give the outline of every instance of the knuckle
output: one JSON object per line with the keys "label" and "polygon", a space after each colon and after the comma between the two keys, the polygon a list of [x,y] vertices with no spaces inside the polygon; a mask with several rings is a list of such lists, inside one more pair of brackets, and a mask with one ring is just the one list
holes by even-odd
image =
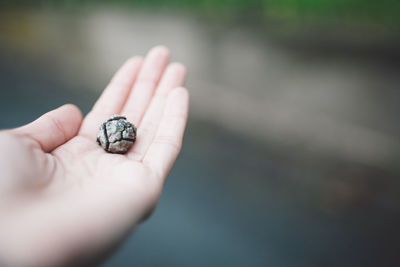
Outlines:
{"label": "knuckle", "polygon": [[186,73],[186,66],[180,62],[174,62],[170,64],[170,68],[171,68],[178,72],[185,73]]}
{"label": "knuckle", "polygon": [[135,64],[142,63],[143,59],[143,57],[139,56],[134,56],[130,57],[127,61],[127,64]]}

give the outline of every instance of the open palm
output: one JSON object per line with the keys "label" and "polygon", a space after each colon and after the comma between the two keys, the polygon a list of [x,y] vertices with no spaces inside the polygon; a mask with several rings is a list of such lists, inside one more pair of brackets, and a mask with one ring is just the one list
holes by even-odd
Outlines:
{"label": "open palm", "polygon": [[[44,115],[32,123],[17,129],[2,132],[0,144],[3,148],[0,157],[0,166],[3,172],[0,182],[0,237],[0,261],[21,266],[72,265],[97,262],[109,252],[142,220],[151,213],[158,201],[164,182],[180,151],[188,110],[188,95],[186,89],[182,88],[186,72],[184,66],[178,63],[168,64],[169,52],[165,47],[159,46],[152,49],[145,58],[135,57],[127,61],[115,75],[93,108],[83,121],[80,111],[74,105],[66,105]],[[124,155],[106,153],[95,141],[100,124],[115,113],[123,115],[138,128],[137,139],[132,148]]]}

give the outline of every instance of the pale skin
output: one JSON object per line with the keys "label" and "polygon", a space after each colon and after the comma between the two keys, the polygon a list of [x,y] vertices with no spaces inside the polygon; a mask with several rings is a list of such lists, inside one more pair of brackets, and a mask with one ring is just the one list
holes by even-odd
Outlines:
{"label": "pale skin", "polygon": [[[69,104],[47,113],[28,125],[16,129],[0,131],[0,171],[0,266],[75,266],[97,264],[118,246],[125,237],[143,220],[149,216],[159,200],[165,181],[180,151],[188,114],[188,92],[183,86],[186,73],[185,67],[179,63],[169,63],[169,50],[161,45],[150,50],[145,58],[135,57],[130,59],[120,68],[86,117],[82,118],[81,113],[77,107]],[[138,128],[137,139],[133,147],[124,155],[106,153],[95,141],[98,129],[101,123],[113,114],[122,114]]]}

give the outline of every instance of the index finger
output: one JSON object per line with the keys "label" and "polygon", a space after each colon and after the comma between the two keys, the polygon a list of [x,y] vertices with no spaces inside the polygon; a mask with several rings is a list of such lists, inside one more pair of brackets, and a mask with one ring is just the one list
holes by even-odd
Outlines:
{"label": "index finger", "polygon": [[79,134],[91,138],[95,138],[99,125],[111,115],[120,113],[124,105],[134,83],[141,67],[144,58],[136,56],[126,61],[123,65],[116,73],[106,88],[101,95],[92,109],[85,118],[82,124]]}

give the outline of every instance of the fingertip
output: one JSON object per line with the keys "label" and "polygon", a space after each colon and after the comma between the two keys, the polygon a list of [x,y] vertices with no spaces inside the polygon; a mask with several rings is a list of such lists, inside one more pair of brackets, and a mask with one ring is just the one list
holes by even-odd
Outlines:
{"label": "fingertip", "polygon": [[184,76],[186,76],[187,70],[186,66],[183,63],[179,62],[172,62],[171,64],[170,62],[169,68],[174,70],[174,71],[179,73],[180,74]]}
{"label": "fingertip", "polygon": [[134,65],[141,64],[143,61],[144,60],[142,56],[132,56],[134,57],[130,57],[125,63],[125,64]]}
{"label": "fingertip", "polygon": [[63,109],[63,111],[68,113],[75,121],[82,121],[83,117],[81,110],[75,105],[70,103],[69,103],[57,108],[59,109]]}
{"label": "fingertip", "polygon": [[149,55],[153,55],[169,57],[170,53],[170,51],[167,46],[162,45],[158,45],[152,48],[151,48],[148,54]]}
{"label": "fingertip", "polygon": [[55,114],[56,121],[59,121],[61,125],[65,125],[67,127],[62,127],[65,131],[66,132],[66,136],[70,137],[75,135],[78,131],[82,122],[83,118],[82,112],[81,111],[76,105],[72,104],[65,104],[57,109],[60,115]]}

